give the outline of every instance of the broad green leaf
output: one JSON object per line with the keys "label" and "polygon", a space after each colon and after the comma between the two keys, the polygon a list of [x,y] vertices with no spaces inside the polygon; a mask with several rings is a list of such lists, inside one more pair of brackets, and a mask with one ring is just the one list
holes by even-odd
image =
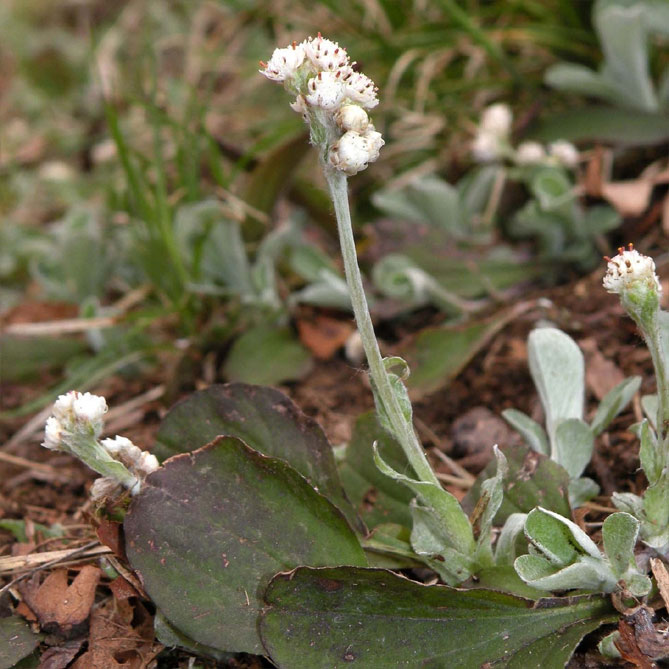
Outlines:
{"label": "broad green leaf", "polygon": [[596,545],[580,527],[570,520],[554,512],[539,507],[529,513],[525,525],[525,532],[529,539],[554,563],[560,565],[566,565],[572,560],[577,551],[597,559],[601,559],[601,553]]}
{"label": "broad green leaf", "polygon": [[466,584],[471,587],[504,592],[526,598],[536,600],[546,596],[546,592],[530,586],[521,579],[512,564],[497,565],[477,571],[475,582]]}
{"label": "broad green leaf", "polygon": [[[507,459],[509,470],[504,483],[504,498],[495,522],[501,526],[512,513],[528,513],[538,505],[554,511],[564,516],[571,517],[568,499],[569,476],[563,467],[525,445],[514,445],[502,449]],[[481,473],[474,485],[461,502],[468,513],[473,510],[480,495],[480,485],[486,479],[494,475],[496,465],[492,461]]]}
{"label": "broad green leaf", "polygon": [[324,569],[300,568],[289,574],[279,574],[272,581],[265,595],[268,608],[261,619],[260,630],[264,645],[272,660],[282,669],[313,669],[349,666],[373,669],[479,667],[489,662],[496,667],[520,669],[562,669],[583,635],[613,618],[611,606],[603,597],[549,598],[534,602],[498,592],[477,589],[464,591],[442,586],[424,586],[385,571],[346,568]]}
{"label": "broad green leaf", "polygon": [[407,360],[412,370],[412,374],[408,381],[410,396],[416,400],[442,388],[455,378],[476,354],[508,323],[512,316],[509,311],[489,319],[460,326],[444,326],[424,329],[411,341],[399,349],[398,354]]}
{"label": "broad green leaf", "polygon": [[556,168],[546,168],[538,170],[533,176],[530,183],[530,187],[533,195],[537,199],[542,210],[550,212],[564,210],[565,204],[571,205],[574,198],[572,184],[563,169],[555,167]]}
{"label": "broad green leaf", "polygon": [[[524,527],[527,514],[521,513],[514,513],[507,518],[499,534],[495,547],[495,563],[499,566],[512,565],[519,552],[517,548],[520,537],[524,537]],[[527,549],[527,542],[524,540],[524,548]]]}
{"label": "broad green leaf", "polygon": [[524,413],[514,409],[507,409],[502,412],[502,416],[515,430],[519,432],[527,444],[534,450],[547,456],[551,455],[545,430],[535,421]]}
{"label": "broad green leaf", "polygon": [[553,443],[558,425],[564,420],[571,418],[582,418],[584,398],[584,366],[583,355],[573,339],[556,328],[538,328],[531,332],[528,339],[528,358],[530,371],[546,414],[546,424],[549,441]]}
{"label": "broad green leaf", "polygon": [[611,106],[597,106],[591,105],[563,112],[549,116],[535,127],[530,134],[532,139],[543,142],[549,142],[564,139],[574,142],[590,140],[596,140],[623,145],[639,146],[660,144],[669,140],[669,130],[666,115],[645,113],[641,111],[622,109]]}
{"label": "broad green leaf", "polygon": [[594,446],[594,436],[589,426],[583,421],[577,418],[570,418],[559,423],[555,431],[552,458],[564,467],[572,478],[579,477],[591,459]]}
{"label": "broad green leaf", "polygon": [[[272,150],[262,158],[251,174],[244,192],[244,200],[250,204],[257,210],[269,215],[272,211],[281,192],[290,183],[301,160],[310,149],[308,140],[304,132],[299,132]],[[244,224],[246,233],[245,237],[258,238],[265,232],[264,227],[256,220],[249,217]]]}
{"label": "broad green leaf", "polygon": [[272,385],[289,380],[298,379],[308,373],[312,363],[311,355],[287,328],[275,328],[266,325],[246,330],[233,344],[223,365],[223,372],[228,380],[265,385]]}
{"label": "broad green leaf", "polygon": [[569,500],[572,508],[577,508],[584,505],[588,501],[599,494],[600,488],[598,484],[590,478],[586,477],[571,479],[569,483]]}
{"label": "broad green leaf", "polygon": [[461,214],[458,192],[455,187],[432,175],[415,180],[409,184],[399,189],[386,188],[376,192],[372,198],[373,204],[387,215],[418,223],[424,223],[453,232],[459,231]]}
{"label": "broad green leaf", "polygon": [[[196,450],[221,435],[237,437],[262,454],[284,460],[341,510],[354,527],[364,531],[342,487],[331,446],[319,425],[305,414],[284,394],[274,389],[243,384],[213,385],[194,393],[175,405],[165,417],[158,431],[154,452],[161,460],[173,455]],[[370,442],[368,458],[372,459]]]}
{"label": "broad green leaf", "polygon": [[199,643],[191,639],[182,633],[171,624],[160,611],[157,611],[154,620],[154,629],[157,639],[160,643],[168,648],[173,648],[177,647],[185,649],[195,654],[209,656],[214,658],[218,661],[231,660],[234,656],[232,654],[209,647]]}
{"label": "broad green leaf", "polygon": [[617,415],[625,408],[639,388],[641,383],[641,377],[637,376],[632,376],[624,380],[607,393],[600,403],[598,407],[590,427],[595,437],[603,432]]}
{"label": "broad green leaf", "polygon": [[522,555],[516,559],[514,566],[520,577],[530,586],[547,591],[555,591],[575,589],[608,592],[613,592],[617,586],[617,580],[603,560],[593,558],[589,556],[582,556],[570,565],[561,568],[553,564],[548,560],[537,555]]}
{"label": "broad green leaf", "polygon": [[634,550],[638,536],[640,524],[638,520],[631,515],[623,512],[610,514],[605,520],[602,527],[602,537],[604,550],[609,560],[614,574],[620,579],[627,572],[634,560]]}
{"label": "broad green leaf", "polygon": [[643,499],[639,496],[632,493],[620,493],[614,492],[612,496],[612,502],[617,508],[639,519],[643,518]]}
{"label": "broad green leaf", "polygon": [[175,456],[147,478],[142,490],[134,499],[124,521],[127,555],[132,566],[140,575],[147,592],[171,625],[196,642],[222,651],[262,653],[256,626],[262,592],[273,575],[300,565],[366,565],[366,559],[358,541],[341,514],[300,475],[283,461],[261,455],[236,438],[222,437],[193,453]]}
{"label": "broad green leaf", "polygon": [[0,335],[1,362],[2,368],[1,375],[3,382],[8,383],[26,381],[44,374],[48,370],[64,366],[76,356],[84,353],[90,349],[84,340],[72,338],[37,337],[33,338],[16,337],[9,335]]}
{"label": "broad green leaf", "polygon": [[39,644],[41,639],[41,635],[32,633],[29,625],[24,619],[17,616],[11,615],[11,616],[0,618],[0,669],[11,669],[30,654]]}
{"label": "broad green leaf", "polygon": [[371,529],[382,523],[394,523],[408,527],[412,526],[409,504],[414,495],[406,486],[381,473],[374,463],[373,452],[373,443],[377,444],[384,460],[396,471],[406,472],[410,470],[404,452],[397,442],[379,426],[374,412],[369,412],[360,416],[356,421],[350,443],[346,447],[343,458],[339,465],[339,471],[346,493],[367,526]]}

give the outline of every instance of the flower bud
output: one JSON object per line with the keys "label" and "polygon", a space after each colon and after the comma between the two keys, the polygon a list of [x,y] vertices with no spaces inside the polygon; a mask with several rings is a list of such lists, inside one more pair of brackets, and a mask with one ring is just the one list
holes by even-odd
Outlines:
{"label": "flower bud", "polygon": [[579,153],[576,147],[572,144],[564,140],[560,140],[549,144],[549,154],[559,163],[566,167],[573,168],[577,166],[579,161]]}
{"label": "flower bud", "polygon": [[471,145],[471,150],[473,158],[479,162],[490,162],[498,159],[502,157],[502,149],[500,140],[498,136],[488,132],[479,131]]}
{"label": "flower bud", "polygon": [[364,133],[369,124],[369,118],[366,111],[360,105],[348,104],[344,104],[339,108],[335,114],[335,120],[339,127],[346,132],[351,130],[360,133]]}
{"label": "flower bud", "polygon": [[485,109],[482,114],[479,126],[481,131],[500,137],[505,137],[509,135],[513,118],[511,110],[508,105],[502,103],[498,103],[490,106]]}
{"label": "flower bud", "polygon": [[519,165],[528,165],[542,163],[546,158],[546,152],[542,144],[532,141],[527,141],[522,143],[517,147],[514,158]]}
{"label": "flower bud", "polygon": [[63,427],[59,420],[54,416],[50,416],[46,421],[45,430],[45,438],[43,443],[42,441],[42,446],[51,450],[62,450]]}
{"label": "flower bud", "polygon": [[368,162],[375,162],[378,158],[380,154],[380,149],[384,146],[385,142],[383,139],[382,134],[374,129],[374,126],[370,123],[367,129],[364,133],[363,136],[367,143],[368,151],[369,153]]}
{"label": "flower bud", "polygon": [[370,154],[367,141],[362,135],[354,131],[348,131],[340,138],[330,150],[329,159],[332,165],[349,176],[355,175],[358,172],[366,168],[370,158]]}

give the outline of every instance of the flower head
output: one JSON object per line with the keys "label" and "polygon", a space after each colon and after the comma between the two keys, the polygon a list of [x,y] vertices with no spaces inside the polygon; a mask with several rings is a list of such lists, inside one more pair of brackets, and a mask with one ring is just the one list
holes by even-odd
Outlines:
{"label": "flower head", "polygon": [[655,264],[652,258],[641,254],[633,248],[631,243],[626,251],[623,246],[618,249],[619,253],[612,258],[604,257],[607,262],[607,272],[603,281],[604,288],[609,292],[620,294],[628,290],[636,284],[643,284],[659,293],[662,289],[655,270]]}
{"label": "flower head", "polygon": [[336,111],[340,105],[344,97],[344,84],[342,80],[340,72],[334,72],[327,71],[320,72],[308,81],[308,93],[305,98],[308,105],[321,108],[328,111]]}
{"label": "flower head", "polygon": [[268,78],[283,83],[287,89],[296,96],[290,106],[310,125],[312,143],[321,150],[321,156],[328,167],[352,175],[365,168],[379,157],[379,152],[384,143],[381,134],[373,128],[366,111],[378,105],[377,88],[372,80],[363,73],[354,71],[345,48],[318,33],[316,38],[310,37],[299,44],[295,43],[285,48],[275,50],[269,62],[259,71]]}
{"label": "flower head", "polygon": [[305,59],[305,51],[303,46],[294,42],[286,48],[279,48],[275,49],[270,59],[266,64],[261,62],[262,68],[258,71],[271,80],[281,82],[292,78]]}
{"label": "flower head", "polygon": [[337,43],[324,38],[319,32],[316,38],[310,38],[304,41],[301,45],[306,56],[317,71],[336,71],[345,67],[349,64],[349,59],[346,50],[338,45]]}

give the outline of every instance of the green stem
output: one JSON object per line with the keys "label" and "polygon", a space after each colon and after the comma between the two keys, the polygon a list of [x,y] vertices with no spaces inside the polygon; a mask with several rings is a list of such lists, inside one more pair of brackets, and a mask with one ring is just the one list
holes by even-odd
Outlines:
{"label": "green stem", "polygon": [[381,355],[368,308],[360,271],[358,265],[349,207],[346,176],[342,173],[324,166],[324,170],[334,205],[346,277],[355,318],[369,366],[369,372],[394,432],[416,474],[421,480],[440,485],[426,457],[412,424],[405,418],[393,389]]}
{"label": "green stem", "polygon": [[636,322],[644,334],[654,367],[657,383],[658,405],[657,425],[658,435],[658,443],[662,451],[664,466],[669,466],[669,381],[661,338],[661,332],[656,314],[647,328],[640,320]]}

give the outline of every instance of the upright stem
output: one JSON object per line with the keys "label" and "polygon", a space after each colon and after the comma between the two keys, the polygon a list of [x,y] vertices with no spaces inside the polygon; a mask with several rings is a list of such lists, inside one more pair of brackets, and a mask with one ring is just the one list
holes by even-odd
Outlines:
{"label": "upright stem", "polygon": [[394,433],[419,479],[440,485],[427,459],[411,422],[405,418],[393,389],[379,349],[367,303],[357,259],[348,199],[347,178],[343,173],[331,169],[326,166],[324,169],[334,205],[346,277],[355,318],[369,366],[369,371]]}
{"label": "upright stem", "polygon": [[664,350],[661,339],[662,335],[659,327],[657,313],[648,327],[642,327],[646,324],[638,322],[642,331],[645,335],[647,345],[651,354],[657,382],[658,404],[657,429],[658,433],[658,442],[662,451],[664,466],[669,466],[669,379],[667,378],[666,361],[664,357]]}

